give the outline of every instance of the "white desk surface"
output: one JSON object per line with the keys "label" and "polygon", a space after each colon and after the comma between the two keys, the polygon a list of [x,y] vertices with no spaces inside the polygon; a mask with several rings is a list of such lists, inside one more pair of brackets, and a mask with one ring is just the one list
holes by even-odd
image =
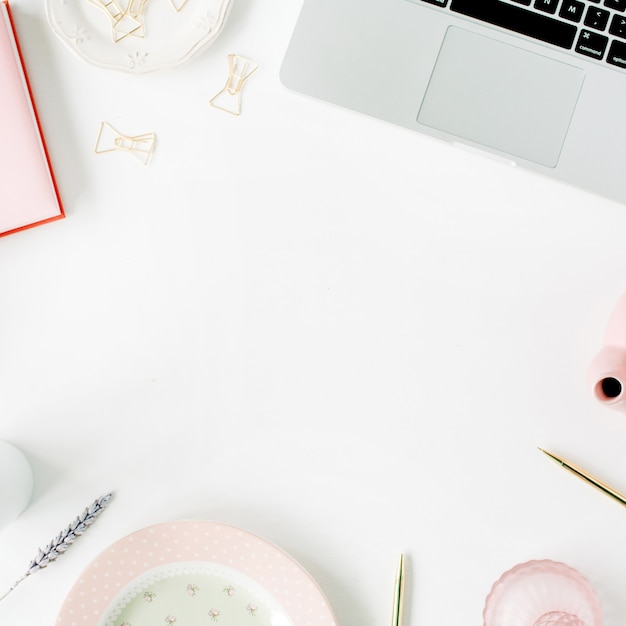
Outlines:
{"label": "white desk surface", "polygon": [[[55,564],[25,581],[0,604],[0,622],[14,626],[52,626],[66,594],[87,564],[107,546],[128,533],[156,522],[193,518],[219,520],[259,534],[289,552],[313,575],[327,596],[341,626],[380,626],[390,621],[394,569],[401,551],[409,560],[406,621],[410,626],[480,625],[484,598],[498,575],[520,561],[543,557],[566,562],[588,578],[600,597],[608,626],[626,622],[626,510],[557,466],[536,450],[538,445],[567,456],[617,488],[626,489],[626,417],[596,403],[585,383],[586,366],[599,348],[609,314],[626,286],[626,207],[288,91],[277,73],[301,4],[293,0],[237,0],[221,38],[193,60],[173,70],[136,77],[95,68],[72,55],[47,26],[42,0],[13,0],[15,18],[68,219],[0,239],[0,437],[20,446],[33,463],[37,484],[32,506],[0,533],[0,587],[9,587],[37,551],[97,496],[113,489],[116,498],[94,527]],[[130,133],[156,132],[158,145],[146,168],[124,154],[94,155],[97,126],[105,120]],[[261,63],[244,88],[242,117],[232,117],[207,105],[226,80],[226,56],[233,51]]]}

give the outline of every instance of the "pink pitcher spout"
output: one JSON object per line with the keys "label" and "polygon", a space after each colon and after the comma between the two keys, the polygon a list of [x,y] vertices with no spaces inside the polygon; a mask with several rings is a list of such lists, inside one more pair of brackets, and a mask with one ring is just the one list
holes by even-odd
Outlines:
{"label": "pink pitcher spout", "polygon": [[601,403],[615,410],[626,412],[626,292],[618,302],[609,320],[605,334],[603,346],[591,362],[588,371],[588,378],[595,398]]}

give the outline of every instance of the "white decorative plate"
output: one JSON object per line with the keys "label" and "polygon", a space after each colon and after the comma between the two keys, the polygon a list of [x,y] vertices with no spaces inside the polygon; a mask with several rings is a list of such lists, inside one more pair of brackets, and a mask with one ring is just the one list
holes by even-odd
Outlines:
{"label": "white decorative plate", "polygon": [[116,69],[132,73],[141,73],[178,65],[211,43],[221,32],[231,7],[231,0],[45,0],[48,20],[53,30],[69,48],[89,63],[106,68]]}
{"label": "white decorative plate", "polygon": [[314,580],[287,554],[261,538],[241,529],[220,523],[204,521],[182,521],[151,526],[130,535],[110,546],[90,564],[70,591],[57,618],[57,626],[337,626],[330,606]]}

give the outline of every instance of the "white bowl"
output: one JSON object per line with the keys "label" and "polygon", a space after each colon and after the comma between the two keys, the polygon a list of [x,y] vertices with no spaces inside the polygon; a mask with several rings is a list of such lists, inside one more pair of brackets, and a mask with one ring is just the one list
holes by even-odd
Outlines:
{"label": "white bowl", "polygon": [[[222,30],[231,7],[231,0],[187,0],[179,11],[175,8],[183,0],[146,0],[140,14],[141,28],[121,38],[112,18],[101,5],[109,0],[72,0],[46,0],[46,9],[48,21],[52,29],[67,46],[82,59],[96,66],[137,74],[175,66],[190,58],[215,40]],[[132,0],[113,0],[114,6],[126,13]]]}

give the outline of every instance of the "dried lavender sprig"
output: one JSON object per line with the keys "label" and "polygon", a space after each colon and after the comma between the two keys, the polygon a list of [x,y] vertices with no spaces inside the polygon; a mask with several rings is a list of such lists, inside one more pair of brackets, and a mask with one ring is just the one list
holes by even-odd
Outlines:
{"label": "dried lavender sprig", "polygon": [[11,588],[0,597],[0,602],[24,580],[29,576],[46,567],[66,551],[75,541],[95,520],[109,503],[113,495],[111,492],[106,495],[97,499],[88,507],[66,528],[62,531],[50,542],[42,549],[40,548],[36,556],[30,563],[27,570],[23,576],[15,582]]}

